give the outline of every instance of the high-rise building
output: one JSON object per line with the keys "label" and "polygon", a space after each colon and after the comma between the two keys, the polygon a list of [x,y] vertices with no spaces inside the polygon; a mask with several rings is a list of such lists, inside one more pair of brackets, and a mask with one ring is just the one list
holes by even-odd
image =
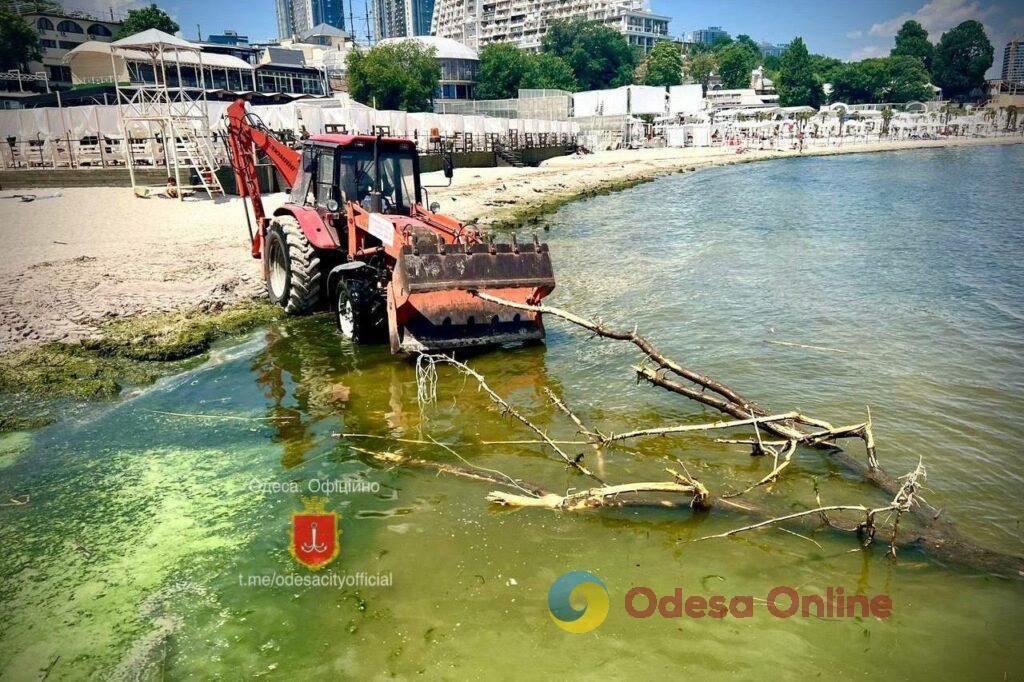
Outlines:
{"label": "high-rise building", "polygon": [[293,5],[292,0],[276,0],[275,5],[278,28],[278,36],[282,38],[286,38],[295,34],[295,25],[293,13]]}
{"label": "high-rise building", "polygon": [[373,38],[377,40],[400,37],[406,37],[406,17],[404,0],[371,0],[370,8]]}
{"label": "high-rise building", "polygon": [[409,24],[414,31],[409,35],[420,36],[430,36],[432,28],[432,20],[435,4],[435,0],[406,0],[407,10],[407,15],[409,18]]}
{"label": "high-rise building", "polygon": [[220,34],[208,34],[206,42],[215,45],[236,46],[248,46],[249,42],[248,36],[240,35],[234,30],[226,29]]}
{"label": "high-rise building", "polygon": [[759,45],[759,49],[764,57],[781,57],[788,48],[790,44],[774,44],[766,42],[761,42]]}
{"label": "high-rise building", "polygon": [[1001,76],[1004,83],[1012,83],[1024,85],[1024,38],[1017,38],[1009,41],[1004,48],[1003,61]]}
{"label": "high-rise building", "polygon": [[372,17],[373,29],[378,40],[390,38],[422,36],[427,36],[431,34],[432,17],[434,10],[435,0],[371,0],[370,6]]}
{"label": "high-rise building", "polygon": [[724,38],[731,38],[730,34],[719,26],[713,26],[693,31],[691,35],[691,42],[696,43],[710,45]]}
{"label": "high-rise building", "polygon": [[670,39],[668,32],[669,17],[657,15],[643,9],[636,10],[625,10],[616,17],[604,22],[616,29],[625,36],[629,44],[640,49],[645,54],[650,53],[656,43]]}
{"label": "high-rise building", "polygon": [[513,42],[525,49],[538,49],[551,22],[579,17],[613,27],[625,35],[628,41],[646,52],[659,40],[669,40],[668,31],[669,17],[654,15],[648,10],[646,0],[489,0],[485,3],[478,0],[435,0],[432,33],[437,36],[453,39],[477,49],[488,44],[499,42]]}
{"label": "high-rise building", "polygon": [[276,7],[278,26],[278,34],[280,38],[289,38],[297,34],[303,33],[322,23],[344,30],[345,24],[343,0],[276,0]]}

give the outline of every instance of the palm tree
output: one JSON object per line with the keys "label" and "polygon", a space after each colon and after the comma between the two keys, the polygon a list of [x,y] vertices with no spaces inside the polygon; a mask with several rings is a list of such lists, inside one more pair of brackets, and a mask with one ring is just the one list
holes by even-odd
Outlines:
{"label": "palm tree", "polygon": [[1006,125],[1006,130],[1016,130],[1017,126],[1018,114],[1019,109],[1017,105],[1011,104],[1006,109],[1007,114]]}
{"label": "palm tree", "polygon": [[847,112],[845,107],[840,106],[834,112],[838,118],[839,122],[839,126],[838,135],[841,138],[843,135],[843,129]]}
{"label": "palm tree", "polygon": [[947,102],[941,109],[943,116],[943,125],[948,126],[954,110],[954,104],[951,102]]}
{"label": "palm tree", "polygon": [[881,136],[888,136],[889,132],[890,122],[894,115],[891,107],[886,106],[882,111],[881,115],[883,123],[882,122]]}

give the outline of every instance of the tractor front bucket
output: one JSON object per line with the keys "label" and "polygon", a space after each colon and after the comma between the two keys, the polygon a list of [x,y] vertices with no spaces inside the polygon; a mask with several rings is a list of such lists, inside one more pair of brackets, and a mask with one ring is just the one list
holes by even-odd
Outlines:
{"label": "tractor front bucket", "polygon": [[421,246],[404,246],[397,260],[388,294],[388,317],[392,353],[455,349],[543,339],[544,331],[539,314],[482,300],[470,292],[477,291],[519,303],[536,304],[553,290],[555,283],[547,245],[535,241],[530,244],[443,244],[433,243]]}

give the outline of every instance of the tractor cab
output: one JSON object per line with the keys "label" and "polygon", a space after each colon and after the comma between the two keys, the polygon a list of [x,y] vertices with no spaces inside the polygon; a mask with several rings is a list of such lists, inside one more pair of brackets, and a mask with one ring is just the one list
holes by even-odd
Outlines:
{"label": "tractor cab", "polygon": [[373,196],[379,175],[380,207],[375,212],[394,215],[412,216],[416,204],[420,203],[419,162],[414,142],[400,139],[331,134],[314,136],[306,144],[302,153],[300,174],[292,190],[291,201],[296,204],[312,206],[334,214],[351,203],[368,212],[373,208]]}

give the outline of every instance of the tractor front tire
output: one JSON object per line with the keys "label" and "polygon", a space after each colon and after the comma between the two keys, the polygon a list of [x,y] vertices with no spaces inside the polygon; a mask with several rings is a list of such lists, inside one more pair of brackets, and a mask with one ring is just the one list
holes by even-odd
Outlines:
{"label": "tractor front tire", "polygon": [[288,314],[299,315],[309,314],[317,308],[321,298],[323,277],[319,254],[305,236],[297,220],[291,216],[278,216],[273,219],[267,234],[266,252],[268,260],[267,289],[271,302],[281,306]]}
{"label": "tractor front tire", "polygon": [[385,337],[387,329],[386,306],[381,295],[375,291],[375,283],[362,279],[355,278],[338,281],[334,307],[338,329],[344,337],[361,344],[381,342]]}

